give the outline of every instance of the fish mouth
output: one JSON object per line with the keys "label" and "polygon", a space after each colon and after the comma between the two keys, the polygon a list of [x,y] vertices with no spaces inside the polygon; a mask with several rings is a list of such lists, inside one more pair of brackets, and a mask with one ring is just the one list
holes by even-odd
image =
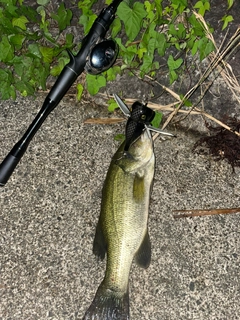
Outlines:
{"label": "fish mouth", "polygon": [[154,155],[153,141],[151,135],[148,130],[144,130],[144,132],[132,143],[127,151],[124,148],[125,144],[123,143],[120,147],[118,151],[113,158],[114,164],[120,167],[123,171],[128,172],[136,172],[136,170],[142,171],[143,168],[151,162],[153,161]]}
{"label": "fish mouth", "polygon": [[131,147],[136,150],[138,149],[141,150],[146,150],[148,148],[153,149],[153,141],[152,136],[149,130],[146,128],[140,136],[131,144],[129,149],[130,149],[131,152]]}
{"label": "fish mouth", "polygon": [[149,130],[146,128],[144,128],[142,133],[133,141],[132,142],[129,147],[129,149],[132,147],[134,147],[134,143],[135,144],[141,141],[141,143],[148,143],[149,141],[153,142],[152,136],[150,130]]}

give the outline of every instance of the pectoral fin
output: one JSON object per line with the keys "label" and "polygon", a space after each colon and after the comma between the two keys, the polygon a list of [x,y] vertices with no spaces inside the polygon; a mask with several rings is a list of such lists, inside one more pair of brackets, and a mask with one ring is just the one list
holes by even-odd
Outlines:
{"label": "pectoral fin", "polygon": [[96,231],[93,246],[93,252],[96,256],[102,260],[104,259],[106,251],[107,251],[107,246],[102,229],[100,220],[99,219],[96,229]]}
{"label": "pectoral fin", "polygon": [[144,177],[141,177],[137,174],[136,174],[134,179],[133,186],[133,199],[138,203],[142,203],[143,199],[144,199],[145,191],[145,182]]}
{"label": "pectoral fin", "polygon": [[146,269],[150,265],[151,259],[151,245],[149,236],[148,231],[147,231],[143,240],[135,256],[135,260],[137,264],[141,267]]}

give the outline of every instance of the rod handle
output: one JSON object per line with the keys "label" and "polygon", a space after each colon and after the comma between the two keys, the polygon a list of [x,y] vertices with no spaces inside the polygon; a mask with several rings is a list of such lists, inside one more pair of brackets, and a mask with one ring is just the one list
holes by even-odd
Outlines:
{"label": "rod handle", "polygon": [[11,175],[21,158],[21,157],[18,158],[11,154],[11,151],[5,158],[1,164],[0,167],[0,186],[4,186],[7,182]]}

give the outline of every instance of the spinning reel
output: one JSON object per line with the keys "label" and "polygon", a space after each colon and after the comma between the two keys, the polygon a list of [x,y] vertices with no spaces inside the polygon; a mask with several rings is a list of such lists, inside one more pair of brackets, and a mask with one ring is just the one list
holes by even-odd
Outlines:
{"label": "spinning reel", "polygon": [[86,72],[90,74],[96,75],[101,73],[107,70],[112,66],[115,61],[118,54],[118,46],[116,42],[112,39],[104,39],[102,40],[92,48],[87,60],[85,67]]}

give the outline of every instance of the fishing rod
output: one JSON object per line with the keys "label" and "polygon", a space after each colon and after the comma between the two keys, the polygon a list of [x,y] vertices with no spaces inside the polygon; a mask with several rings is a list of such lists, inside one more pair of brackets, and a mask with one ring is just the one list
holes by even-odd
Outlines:
{"label": "fishing rod", "polygon": [[68,51],[70,59],[69,63],[64,68],[44,101],[42,107],[29,127],[23,136],[15,145],[0,165],[0,186],[4,186],[27,149],[30,142],[46,118],[57,105],[80,74],[85,70],[91,74],[98,74],[110,68],[115,61],[118,53],[118,46],[114,40],[104,38],[109,28],[115,17],[115,14],[118,7],[122,0],[114,0],[108,7],[104,8],[94,22],[89,32],[85,37],[82,42],[81,48],[77,54],[73,56],[72,52]]}

